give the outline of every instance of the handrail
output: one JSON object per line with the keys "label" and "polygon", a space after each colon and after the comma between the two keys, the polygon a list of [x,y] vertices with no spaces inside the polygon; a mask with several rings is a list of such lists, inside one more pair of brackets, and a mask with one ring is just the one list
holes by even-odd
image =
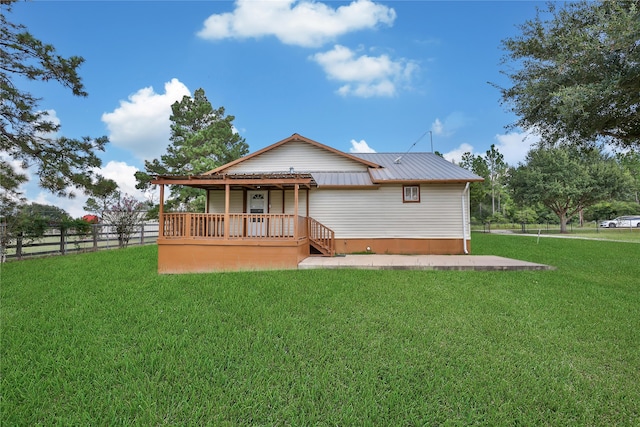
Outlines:
{"label": "handrail", "polygon": [[[229,218],[229,239],[241,238],[262,239],[294,240],[308,237],[304,217],[298,217],[298,236],[295,236],[295,215],[289,214],[260,214],[230,213]],[[221,239],[225,238],[225,214],[197,213],[164,213],[163,237],[168,239],[183,238],[206,238]]]}
{"label": "handrail", "polygon": [[164,213],[163,219],[161,239],[225,239],[225,228],[229,229],[227,239],[278,240],[301,240],[308,239],[326,255],[335,256],[335,235],[334,231],[312,218],[287,214],[260,214],[232,213],[228,215],[229,225],[225,227],[225,214],[197,213]]}
{"label": "handrail", "polygon": [[327,227],[313,218],[309,217],[308,219],[309,239],[318,246],[325,251],[328,256],[335,256],[335,234],[333,230]]}

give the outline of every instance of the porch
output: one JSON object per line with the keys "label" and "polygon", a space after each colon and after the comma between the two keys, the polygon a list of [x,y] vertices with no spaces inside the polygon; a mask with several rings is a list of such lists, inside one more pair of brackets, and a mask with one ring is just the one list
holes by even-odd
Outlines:
{"label": "porch", "polygon": [[158,238],[159,256],[159,272],[166,273],[252,269],[296,268],[299,262],[310,256],[312,252],[326,256],[335,256],[335,236],[332,230],[311,218],[292,214],[202,213],[164,213],[161,218]]}
{"label": "porch", "polygon": [[[171,176],[157,177],[152,183],[160,185],[159,234],[158,240],[159,252],[158,270],[162,273],[278,268],[296,268],[298,263],[314,252],[326,256],[335,256],[335,237],[333,231],[308,216],[309,189],[315,184],[311,174],[290,172],[272,173],[259,173],[213,174],[194,176]],[[207,213],[164,212],[164,185],[184,185],[207,190]],[[304,201],[302,208],[299,201],[304,190]],[[273,203],[277,199],[281,201],[277,204]]]}

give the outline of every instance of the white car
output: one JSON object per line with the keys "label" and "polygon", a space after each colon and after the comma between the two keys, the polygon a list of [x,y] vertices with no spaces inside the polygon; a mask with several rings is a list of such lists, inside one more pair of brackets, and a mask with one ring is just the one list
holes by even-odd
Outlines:
{"label": "white car", "polygon": [[600,227],[616,228],[617,227],[640,227],[640,216],[623,216],[610,220],[605,220],[600,223]]}

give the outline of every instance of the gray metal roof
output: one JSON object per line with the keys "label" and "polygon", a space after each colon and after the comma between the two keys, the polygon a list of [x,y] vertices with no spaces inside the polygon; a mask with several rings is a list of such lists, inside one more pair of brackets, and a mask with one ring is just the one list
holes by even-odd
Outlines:
{"label": "gray metal roof", "polygon": [[482,178],[465,169],[458,166],[433,153],[353,153],[352,155],[383,166],[382,168],[371,168],[369,169],[373,182],[394,181],[477,181],[482,180]]}
{"label": "gray metal roof", "polygon": [[328,186],[372,186],[386,181],[399,182],[416,182],[433,181],[444,182],[448,181],[465,182],[482,180],[482,178],[454,164],[439,156],[432,153],[355,153],[352,155],[382,166],[381,168],[368,168],[368,171],[356,172],[310,172],[314,180],[319,187]]}
{"label": "gray metal roof", "polygon": [[371,180],[369,173],[366,171],[361,172],[310,172],[314,180],[319,187],[328,186],[371,186],[375,185]]}

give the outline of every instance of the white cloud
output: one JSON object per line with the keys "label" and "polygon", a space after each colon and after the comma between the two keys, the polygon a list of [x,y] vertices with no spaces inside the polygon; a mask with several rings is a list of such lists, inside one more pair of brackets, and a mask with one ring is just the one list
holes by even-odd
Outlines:
{"label": "white cloud", "polygon": [[431,130],[434,135],[445,136],[450,136],[456,133],[457,130],[462,128],[468,125],[472,120],[462,112],[453,112],[447,116],[443,121],[438,118],[432,123]]}
{"label": "white cloud", "polygon": [[106,123],[110,133],[109,138],[113,145],[129,150],[141,160],[157,158],[164,153],[170,139],[170,125],[171,105],[175,102],[181,100],[183,96],[190,96],[190,90],[176,78],[164,84],[165,94],[157,94],[152,87],[146,87],[129,96],[127,101],[120,101],[120,106],[113,111],[102,115],[102,121]]}
{"label": "white cloud", "polygon": [[123,195],[126,194],[130,195],[140,200],[145,200],[145,193],[142,191],[135,188],[137,182],[134,175],[139,170],[134,166],[128,165],[127,163],[119,161],[109,161],[107,164],[98,170],[95,171],[100,174],[105,178],[114,180],[118,185],[119,190]]}
{"label": "white cloud", "polygon": [[459,147],[446,153],[443,153],[443,157],[447,160],[454,163],[459,164],[461,160],[464,153],[469,152],[475,155],[473,146],[467,143],[462,143]]}
{"label": "white cloud", "polygon": [[332,50],[312,55],[310,59],[322,66],[329,79],[335,80],[345,84],[338,89],[338,93],[343,96],[351,95],[365,98],[376,96],[394,96],[397,92],[397,85],[408,83],[418,67],[415,62],[403,59],[393,60],[387,55],[373,56],[364,55],[358,56],[351,49],[337,44]]}
{"label": "white cloud", "polygon": [[498,134],[494,137],[497,141],[496,148],[504,157],[505,162],[512,166],[517,166],[518,163],[524,161],[526,155],[531,148],[540,141],[540,137],[529,132],[514,133],[502,134]]}
{"label": "white cloud", "polygon": [[351,143],[350,153],[375,153],[376,151],[368,145],[366,141],[364,140],[360,140],[359,142],[352,138]]}
{"label": "white cloud", "polygon": [[[498,152],[502,154],[505,162],[514,167],[524,160],[528,152],[533,146],[539,142],[540,138],[536,135],[529,132],[516,132],[507,134],[499,134],[495,135],[496,142],[495,145]],[[475,147],[467,143],[462,143],[459,147],[443,154],[444,158],[455,163],[459,163],[464,153],[469,152],[475,156],[486,156],[486,152],[490,147],[488,146],[479,152],[475,152]]]}
{"label": "white cloud", "polygon": [[442,135],[444,131],[444,127],[442,122],[441,122],[439,118],[435,118],[437,119],[435,120],[431,127],[431,131],[435,134],[438,135]]}
{"label": "white cloud", "polygon": [[315,47],[323,45],[341,35],[358,30],[374,28],[380,24],[392,25],[396,17],[395,9],[366,0],[356,0],[345,6],[341,6],[335,9],[323,3],[314,1],[280,0],[259,1],[251,0],[236,0],[234,12],[211,15],[204,23],[204,27],[198,34],[201,38],[213,40],[232,38],[242,39],[269,36],[276,36],[282,43],[307,47]]}

